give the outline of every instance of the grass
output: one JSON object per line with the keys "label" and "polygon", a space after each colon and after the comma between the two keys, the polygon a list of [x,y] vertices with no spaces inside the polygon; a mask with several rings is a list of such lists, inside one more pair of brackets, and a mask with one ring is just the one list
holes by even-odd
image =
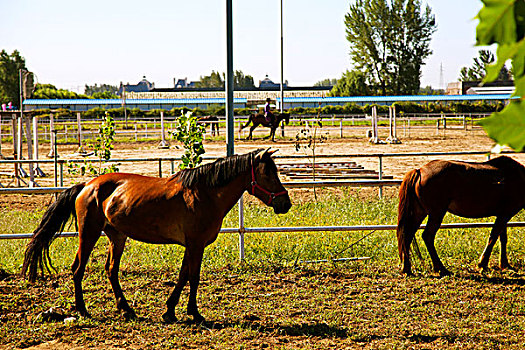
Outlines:
{"label": "grass", "polygon": [[[222,234],[205,252],[199,298],[201,311],[208,321],[202,325],[192,325],[184,315],[187,298],[185,293],[175,312],[182,322],[172,325],[163,324],[160,317],[170,290],[175,282],[183,251],[181,247],[128,242],[121,266],[121,281],[125,293],[140,317],[137,321],[126,322],[117,314],[112,293],[103,269],[106,256],[106,238],[100,239],[90,261],[84,282],[86,303],[95,318],[91,320],[79,319],[71,324],[42,322],[37,315],[52,307],[62,308],[67,315],[72,315],[73,287],[69,271],[78,243],[76,238],[58,239],[53,243],[51,255],[59,274],[31,285],[17,276],[26,241],[0,241],[0,267],[4,270],[0,288],[0,348],[26,347],[54,340],[67,347],[176,348],[276,348],[281,349],[368,348],[373,349],[522,348],[525,331],[525,279],[520,275],[492,270],[488,275],[480,275],[474,268],[488,236],[488,229],[457,229],[438,231],[436,246],[443,261],[456,275],[440,279],[431,274],[430,261],[420,241],[424,261],[415,260],[416,278],[407,278],[400,275],[395,234],[389,231],[377,231],[353,246],[367,232],[266,233],[246,235],[246,262],[238,263],[238,234]],[[392,196],[379,201],[374,192],[343,189],[318,191],[319,202],[308,201],[309,192],[292,192],[293,208],[287,215],[278,216],[258,202],[248,199],[245,204],[246,226],[295,226],[392,224],[396,222],[397,200]],[[43,211],[34,212],[4,207],[0,212],[1,233],[31,232]],[[518,268],[524,269],[525,245],[518,227],[509,230],[509,260]],[[298,261],[370,255],[371,261],[312,264]],[[237,227],[236,207],[226,218],[223,227]],[[470,221],[447,215],[445,222]],[[490,267],[496,264],[499,252],[496,246]],[[514,220],[524,220],[523,211]]]}

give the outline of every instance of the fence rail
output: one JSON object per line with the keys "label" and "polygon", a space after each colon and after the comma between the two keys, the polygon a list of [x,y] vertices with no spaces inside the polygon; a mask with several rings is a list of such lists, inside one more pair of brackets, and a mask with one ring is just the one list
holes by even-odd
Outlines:
{"label": "fence rail", "polygon": [[[308,226],[286,227],[246,227],[244,224],[244,211],[243,198],[241,197],[239,204],[239,227],[233,228],[221,228],[220,233],[239,233],[239,256],[240,260],[244,260],[245,254],[245,233],[280,233],[303,232],[341,232],[356,231],[381,230],[391,231],[396,230],[397,225],[364,225],[342,226]],[[354,181],[318,181],[284,182],[283,185],[288,188],[329,187],[352,186],[399,186],[402,180],[356,180]],[[46,188],[0,188],[0,194],[42,194],[57,193],[63,191],[67,187],[48,187]],[[494,223],[480,222],[473,223],[449,223],[440,225],[442,229],[475,228],[491,228]],[[0,234],[0,240],[17,239],[27,239],[32,237],[32,233],[20,233],[18,234]],[[509,222],[507,227],[525,227],[525,222]],[[59,237],[73,237],[78,236],[78,232],[64,232]],[[423,224],[419,229],[423,229],[427,226]]]}

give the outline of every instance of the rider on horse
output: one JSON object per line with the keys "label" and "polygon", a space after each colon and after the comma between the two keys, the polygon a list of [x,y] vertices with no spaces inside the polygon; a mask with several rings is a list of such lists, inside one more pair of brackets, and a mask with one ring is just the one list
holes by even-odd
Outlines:
{"label": "rider on horse", "polygon": [[272,111],[271,113],[271,108],[270,104],[271,100],[272,99],[268,98],[266,99],[266,103],[264,107],[264,115],[267,122],[268,122],[270,126],[271,128],[274,121],[274,117]]}

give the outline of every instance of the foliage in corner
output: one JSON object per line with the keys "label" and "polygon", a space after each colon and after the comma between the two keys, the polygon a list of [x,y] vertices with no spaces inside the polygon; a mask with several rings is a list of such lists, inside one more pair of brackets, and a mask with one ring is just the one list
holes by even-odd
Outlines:
{"label": "foliage in corner", "polygon": [[98,158],[95,163],[91,161],[87,160],[82,164],[68,163],[68,172],[71,174],[79,174],[84,175],[87,173],[96,176],[120,171],[119,170],[114,163],[108,166],[104,166],[111,158],[111,151],[113,148],[113,144],[115,132],[115,122],[113,118],[110,114],[106,112],[102,119],[97,138],[95,143],[86,146],[93,151],[94,156]]}
{"label": "foliage in corner", "polygon": [[488,135],[500,145],[507,145],[517,151],[522,151],[525,147],[525,105],[523,101],[525,97],[525,0],[482,0],[484,5],[478,14],[479,23],[476,30],[477,45],[488,45],[497,44],[497,62],[487,67],[487,74],[483,81],[488,82],[495,80],[506,61],[511,60],[514,77],[515,90],[507,107],[500,112],[493,113],[490,117],[486,118],[481,122]]}
{"label": "foliage in corner", "polygon": [[174,139],[182,143],[185,150],[185,152],[182,157],[182,161],[179,167],[180,169],[193,168],[199,165],[202,161],[201,155],[205,153],[203,142],[205,127],[204,125],[198,123],[198,118],[189,111],[183,114],[179,117],[177,126],[175,131],[170,133],[173,135]]}

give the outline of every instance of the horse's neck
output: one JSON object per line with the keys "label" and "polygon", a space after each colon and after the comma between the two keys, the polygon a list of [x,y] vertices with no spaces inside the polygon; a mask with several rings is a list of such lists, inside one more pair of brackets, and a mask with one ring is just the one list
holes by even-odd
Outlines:
{"label": "horse's neck", "polygon": [[218,207],[224,210],[224,215],[229,212],[238,201],[242,195],[249,187],[251,180],[250,171],[240,173],[234,180],[224,186],[218,187],[214,189],[214,195],[216,199],[217,207]]}

